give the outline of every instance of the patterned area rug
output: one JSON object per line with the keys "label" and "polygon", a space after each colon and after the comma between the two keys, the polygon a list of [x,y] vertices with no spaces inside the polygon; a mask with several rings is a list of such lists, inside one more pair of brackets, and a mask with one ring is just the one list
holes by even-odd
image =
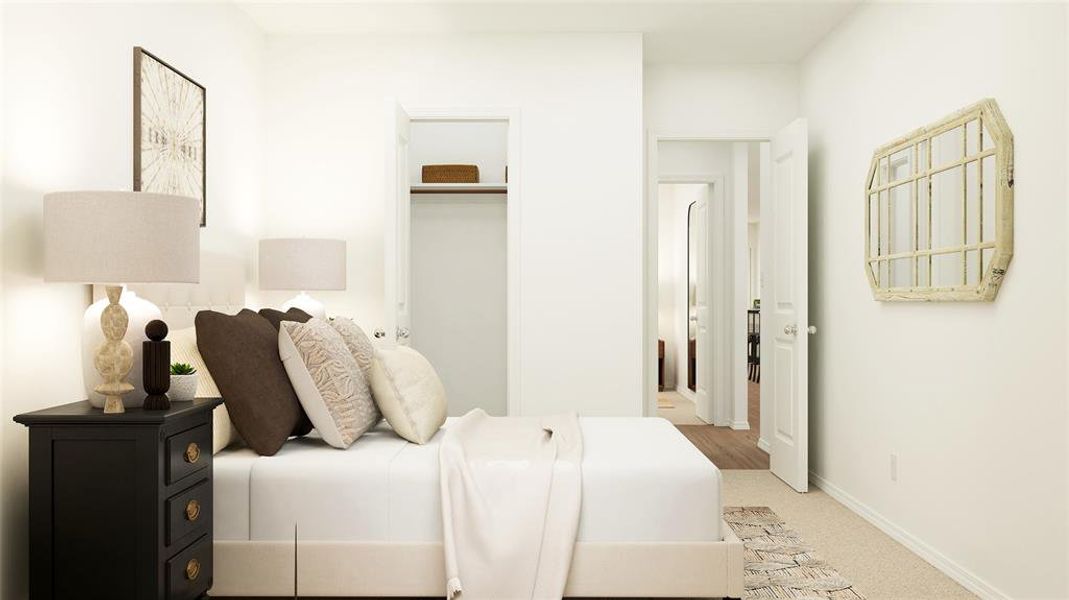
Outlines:
{"label": "patterned area rug", "polygon": [[864,596],[854,589],[852,585],[813,551],[796,532],[787,527],[785,522],[768,507],[724,507],[724,519],[745,545],[745,582],[747,599],[777,599],[812,600],[823,599],[846,600],[864,600]]}

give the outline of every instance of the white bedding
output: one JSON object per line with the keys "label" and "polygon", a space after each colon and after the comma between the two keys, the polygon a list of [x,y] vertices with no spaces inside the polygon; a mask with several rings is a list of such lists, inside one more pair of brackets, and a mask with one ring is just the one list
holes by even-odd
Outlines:
{"label": "white bedding", "polygon": [[[347,451],[334,448],[315,438],[289,441],[275,457],[258,457],[249,449],[225,450],[214,457],[214,522],[216,540],[292,540],[296,523],[299,539],[321,541],[442,541],[438,450],[442,432],[424,446],[411,444],[395,435],[384,424],[360,438]],[[578,540],[588,542],[676,542],[721,540],[720,472],[667,421],[653,418],[581,417],[584,452],[582,464],[582,504]]]}
{"label": "white bedding", "polygon": [[439,447],[446,598],[467,600],[512,598],[558,600],[563,597],[572,563],[580,519],[582,436],[576,413],[532,417],[491,417],[481,409],[473,409],[447,428]]}

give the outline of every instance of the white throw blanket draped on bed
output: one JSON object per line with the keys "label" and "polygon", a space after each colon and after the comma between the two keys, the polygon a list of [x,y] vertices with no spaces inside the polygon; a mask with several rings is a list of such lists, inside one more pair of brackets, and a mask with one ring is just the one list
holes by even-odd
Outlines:
{"label": "white throw blanket draped on bed", "polygon": [[544,417],[491,417],[478,408],[447,427],[439,452],[445,560],[448,598],[507,600],[562,598],[578,529],[581,501],[582,436],[575,413]]}

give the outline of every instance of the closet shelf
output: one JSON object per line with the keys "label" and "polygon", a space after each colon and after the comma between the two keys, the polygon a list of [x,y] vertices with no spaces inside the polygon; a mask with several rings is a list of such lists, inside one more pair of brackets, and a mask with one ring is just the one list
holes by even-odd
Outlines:
{"label": "closet shelf", "polygon": [[501,183],[421,183],[412,185],[410,191],[413,194],[505,194],[508,190],[507,184]]}

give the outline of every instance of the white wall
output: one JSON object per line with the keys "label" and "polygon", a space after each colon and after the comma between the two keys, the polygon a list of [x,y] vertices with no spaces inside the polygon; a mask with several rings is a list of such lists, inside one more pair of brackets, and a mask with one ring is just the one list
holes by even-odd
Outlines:
{"label": "white wall", "polygon": [[253,241],[261,195],[259,110],[262,35],[239,9],[229,5],[121,4],[6,4],[3,26],[4,146],[2,224],[4,350],[0,430],[3,440],[3,599],[26,597],[27,431],[10,420],[14,414],[83,398],[80,349],[81,322],[87,299],[87,287],[42,282],[41,198],[48,191],[71,189],[130,189],[132,182],[132,47],[141,44],[207,86],[208,227],[202,231],[202,249],[247,256]]}
{"label": "white wall", "polygon": [[747,371],[747,313],[749,293],[749,264],[748,231],[747,227],[750,201],[750,143],[744,142],[731,143],[733,192],[730,197],[730,205],[728,226],[730,230],[728,250],[730,262],[730,301],[727,305],[730,324],[730,339],[728,345],[731,366],[732,418],[731,425],[733,429],[749,429],[748,416]]}
{"label": "white wall", "polygon": [[645,105],[646,129],[660,134],[689,135],[717,134],[770,135],[798,116],[798,70],[796,65],[677,65],[664,64],[647,66],[645,77]]}
{"label": "white wall", "polygon": [[480,183],[504,183],[508,154],[508,121],[472,121],[468,122],[446,121],[414,121],[411,126],[411,140],[409,148],[409,173],[411,184],[422,183],[422,166],[432,164],[475,164],[479,169]]}
{"label": "white wall", "polygon": [[749,222],[747,226],[747,240],[749,259],[749,280],[748,284],[749,292],[749,306],[752,307],[755,300],[760,299],[760,222]]}
{"label": "white wall", "polygon": [[322,299],[342,314],[349,313],[372,330],[383,323],[383,138],[384,98],[395,95],[407,107],[516,107],[521,112],[520,319],[520,400],[524,414],[577,410],[584,414],[641,414],[642,408],[642,70],[641,37],[636,34],[564,34],[449,37],[277,37],[270,40],[268,61],[265,225],[268,235],[304,234],[345,238],[349,244],[349,291],[322,294]]}
{"label": "white wall", "polygon": [[[679,185],[660,185],[657,199],[659,212],[658,225],[658,307],[657,336],[665,345],[664,390],[671,390],[686,387],[686,344],[685,329],[681,332],[680,321],[686,321],[687,258],[686,245],[687,236],[685,208],[680,219],[680,205],[684,204],[683,199],[676,196],[676,189]],[[681,380],[678,373],[681,365],[683,375]]]}
{"label": "white wall", "polygon": [[[1064,4],[954,4],[864,4],[804,61],[802,68],[802,111],[810,120],[811,321],[821,329],[811,345],[811,467],[821,485],[866,512],[917,550],[987,597],[1067,598],[1067,383],[1062,374],[1066,364],[1066,21]],[[1015,255],[997,301],[988,305],[879,303],[873,300],[862,268],[864,226],[862,186],[873,150],[883,143],[985,97],[995,97],[1015,134]],[[898,482],[889,479],[890,453],[898,453]]]}
{"label": "white wall", "polygon": [[[3,42],[5,26],[5,7],[0,4],[0,179],[5,171],[7,149],[4,144],[4,124],[6,120],[4,111],[6,87],[3,67],[5,54],[5,46]],[[0,240],[0,419],[9,415],[4,406],[4,383],[5,309],[4,279],[3,275],[4,255],[3,244]],[[0,492],[0,581],[8,574],[5,570],[7,541],[5,524],[8,520],[4,495]],[[2,460],[6,427],[0,426],[0,483],[4,482],[3,475],[6,468]],[[4,232],[3,203],[4,191],[1,179],[0,181],[0,233]],[[6,591],[4,585],[0,582],[0,596]]]}
{"label": "white wall", "polygon": [[760,202],[762,177],[761,164],[761,143],[750,143],[748,149],[748,195],[747,226],[748,246],[750,257],[749,290],[749,307],[753,307],[753,301],[760,298]]}
{"label": "white wall", "polygon": [[411,345],[425,355],[438,372],[446,391],[449,416],[460,416],[475,408],[481,408],[491,415],[507,415],[507,205],[504,195],[421,195],[414,196],[411,212]]}

